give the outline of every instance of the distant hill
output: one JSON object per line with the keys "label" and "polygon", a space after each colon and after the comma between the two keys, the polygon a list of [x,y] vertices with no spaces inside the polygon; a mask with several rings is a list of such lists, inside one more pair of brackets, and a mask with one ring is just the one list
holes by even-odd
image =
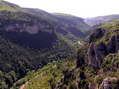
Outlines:
{"label": "distant hill", "polygon": [[118,14],[114,14],[114,15],[100,16],[92,18],[88,18],[84,20],[88,25],[93,26],[103,24],[107,22],[112,21],[119,19],[119,15]]}

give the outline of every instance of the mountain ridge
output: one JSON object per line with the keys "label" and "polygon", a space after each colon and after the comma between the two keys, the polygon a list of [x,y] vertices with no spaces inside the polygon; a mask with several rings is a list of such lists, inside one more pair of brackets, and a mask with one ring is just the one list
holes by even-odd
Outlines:
{"label": "mountain ridge", "polygon": [[119,19],[119,14],[113,14],[111,15],[100,16],[89,18],[87,18],[83,21],[86,22],[88,25],[93,26],[103,24],[107,22],[112,21]]}

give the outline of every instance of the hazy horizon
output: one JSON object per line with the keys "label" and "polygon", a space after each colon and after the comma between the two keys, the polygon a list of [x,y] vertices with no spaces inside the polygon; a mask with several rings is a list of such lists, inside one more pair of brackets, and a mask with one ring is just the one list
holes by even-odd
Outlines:
{"label": "hazy horizon", "polygon": [[46,0],[4,0],[15,4],[16,4],[22,7],[29,8],[36,8],[52,13],[61,13],[74,15],[79,17],[88,18],[100,16],[109,15],[115,14],[119,14],[119,7],[118,3],[119,1],[117,0],[88,0],[90,1],[82,0],[59,0],[61,1],[53,0],[48,0],[50,1]]}

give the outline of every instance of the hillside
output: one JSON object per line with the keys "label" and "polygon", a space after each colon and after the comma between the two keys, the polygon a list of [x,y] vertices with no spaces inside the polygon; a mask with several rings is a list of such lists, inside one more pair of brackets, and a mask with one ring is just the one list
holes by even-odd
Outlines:
{"label": "hillside", "polygon": [[112,21],[119,19],[119,15],[118,14],[114,14],[114,15],[100,16],[92,18],[88,18],[84,20],[88,25],[93,26],[103,24],[107,22]]}
{"label": "hillside", "polygon": [[[8,38],[14,42],[21,45],[27,46],[31,48],[37,48],[39,49],[48,47],[49,48],[52,42],[56,41],[57,37],[65,39],[72,44],[72,42],[81,40],[85,38],[87,36],[90,26],[89,26],[85,23],[84,23],[83,19],[78,17],[72,16],[67,16],[51,14],[41,10],[37,9],[25,8],[21,8],[21,7],[8,2],[2,1],[1,0],[0,15],[1,25],[0,25],[2,33],[3,36]],[[44,45],[47,44],[49,45]],[[51,43],[49,43],[50,41]],[[49,40],[46,40],[47,39]]]}
{"label": "hillside", "polygon": [[49,49],[43,50],[37,50],[29,48],[25,48],[22,46],[14,43],[7,39],[3,37],[0,37],[0,82],[0,88],[3,89],[7,89],[12,86],[13,83],[19,79],[25,76],[27,73],[28,72],[34,69],[35,70],[39,68],[40,68],[45,65],[49,62],[51,62],[57,60],[64,60],[69,57],[71,57],[73,50],[69,45],[62,40],[57,41],[57,43],[51,46],[53,46],[53,47]]}
{"label": "hillside", "polygon": [[54,85],[60,81],[61,81],[61,79],[63,76],[65,70],[68,69],[72,69],[76,66],[74,66],[74,63],[75,65],[74,60],[65,61],[59,60],[61,61],[53,62],[54,63],[49,63],[41,69],[37,70],[38,71],[33,71],[28,74],[27,75],[25,78],[23,78],[15,83],[12,89],[16,89],[19,88],[19,84],[21,87],[23,84],[27,84],[25,85],[26,87],[26,89],[51,89],[50,82],[51,80],[52,85],[54,82]]}
{"label": "hillside", "polygon": [[[75,52],[75,48],[73,46],[72,41],[77,40],[75,36],[75,34],[71,33],[68,31],[68,27],[65,29],[64,25],[61,26],[61,23],[65,21],[60,21],[54,15],[52,16],[48,14],[50,16],[46,16],[46,12],[42,11],[42,15],[40,15],[41,11],[40,13],[36,15],[35,12],[31,12],[27,9],[21,8],[21,7],[11,3],[7,2],[1,0],[0,3],[0,89],[10,89],[16,81],[22,78],[29,72],[32,70],[36,70],[51,62],[59,60],[65,60],[71,58],[69,57],[74,57]],[[74,38],[68,38],[65,33],[65,35],[64,36],[62,32],[58,32],[59,30],[61,31],[60,26],[65,30],[64,30],[73,35]],[[58,22],[54,20],[55,18]],[[85,26],[85,24],[83,21],[82,24],[83,22]],[[72,23],[73,22],[69,23],[72,24]],[[74,30],[76,29],[71,29]]]}
{"label": "hillside", "polygon": [[[109,22],[103,25],[101,25],[94,29],[94,30],[90,36],[89,37],[88,45],[86,46],[84,46],[85,44],[81,46],[80,47],[77,53],[77,61],[73,60],[74,61],[72,65],[71,63],[69,68],[69,65],[63,66],[63,73],[62,70],[62,66],[58,67],[60,65],[56,63],[55,66],[52,62],[51,64],[46,66],[42,69],[34,73],[31,73],[30,76],[27,77],[16,83],[19,83],[26,80],[26,81],[29,80],[26,85],[25,89],[44,89],[42,88],[49,89],[119,89],[119,52],[118,54],[119,46],[119,29],[118,24],[119,26],[119,21],[117,20],[118,21]],[[68,62],[61,62],[60,66]],[[35,73],[37,77],[33,77],[33,76]],[[54,65],[54,67],[47,67],[49,66],[53,65],[52,66]],[[47,81],[45,81],[41,82],[42,79]],[[69,63],[71,62],[70,61],[68,61]],[[54,69],[57,68],[59,69]],[[38,72],[41,71],[43,72]],[[45,74],[48,73],[50,74]],[[60,70],[60,74],[59,72]]]}
{"label": "hillside", "polygon": [[[84,38],[88,35],[88,33],[90,30],[90,26],[88,25],[83,21],[85,19],[77,17],[70,15],[58,13],[57,14],[53,14],[55,15],[58,20],[59,18],[59,23],[61,23],[61,26],[60,27],[64,26],[66,28],[61,28],[63,29],[68,33],[63,35],[67,35],[64,37],[71,39],[72,36],[72,39],[76,40],[80,40]],[[66,30],[67,28],[68,30],[69,31]]]}
{"label": "hillside", "polygon": [[44,11],[37,9],[25,8],[25,10],[29,11],[31,13],[36,15],[41,18],[43,18],[48,21],[49,20],[50,22],[48,23],[51,23],[58,34],[59,34],[64,37],[65,37],[70,40],[75,41],[82,39],[87,36],[88,32],[90,28],[90,26],[85,23],[83,19],[83,18],[78,17],[70,15],[66,15],[58,13],[57,14],[53,13],[48,13]]}

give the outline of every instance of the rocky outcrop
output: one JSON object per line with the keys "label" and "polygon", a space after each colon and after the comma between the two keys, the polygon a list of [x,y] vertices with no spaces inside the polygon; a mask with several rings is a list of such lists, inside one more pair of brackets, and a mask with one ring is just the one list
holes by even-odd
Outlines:
{"label": "rocky outcrop", "polygon": [[85,61],[83,53],[82,56],[80,52],[77,52],[77,59],[76,64],[76,68],[83,67],[84,64],[85,66]]}
{"label": "rocky outcrop", "polygon": [[107,50],[105,44],[103,42],[99,43],[98,45],[96,45],[93,43],[91,43],[88,49],[87,53],[87,57],[88,63],[86,63],[94,68],[100,68],[102,61],[103,63],[103,58],[106,54],[107,56]]}
{"label": "rocky outcrop", "polygon": [[100,64],[99,60],[98,62],[96,51],[95,48],[95,44],[91,43],[88,50],[87,54],[88,58],[87,56],[88,60],[88,63],[87,64],[93,67],[98,68]]}
{"label": "rocky outcrop", "polygon": [[108,51],[109,53],[113,53],[118,52],[119,48],[119,35],[115,35],[110,38],[110,42],[108,44]]}
{"label": "rocky outcrop", "polygon": [[108,77],[104,79],[99,87],[99,89],[119,89],[119,80],[115,77]]}
{"label": "rocky outcrop", "polygon": [[[0,35],[1,35],[13,42],[23,46],[23,47],[27,47],[37,49],[51,48],[54,42],[55,44],[57,39],[58,41],[59,39],[55,33],[53,28],[51,28],[52,26],[48,23],[44,21],[44,22],[37,21],[33,19],[33,21],[28,21],[30,22],[25,21],[15,20],[5,20],[3,19],[2,23],[0,25]],[[2,20],[1,18],[0,20]]]}
{"label": "rocky outcrop", "polygon": [[96,89],[96,85],[92,83],[89,83],[88,88],[91,89]]}
{"label": "rocky outcrop", "polygon": [[[104,30],[104,29],[99,28],[97,29],[90,35],[89,40],[89,45],[87,53],[87,59],[84,60],[87,60],[87,64],[93,67],[94,68],[100,68],[101,65],[105,56],[111,53],[115,53],[118,52],[119,48],[119,37],[118,32],[119,34],[118,30],[110,31],[108,33],[108,30]],[[109,35],[110,33],[110,38],[108,37]],[[107,40],[107,44],[106,42]],[[101,39],[103,40],[100,40]]]}
{"label": "rocky outcrop", "polygon": [[100,38],[103,37],[106,31],[104,29],[101,28],[95,29],[93,33],[90,35],[89,40],[89,46],[87,47],[88,51],[87,49],[87,54],[86,56],[86,51],[83,55],[82,57],[82,53],[78,53],[77,60],[78,58],[77,63],[78,64],[76,65],[81,66],[85,63],[93,67],[94,68],[100,68],[102,61],[104,56],[108,54],[107,48],[105,44],[102,42],[98,43],[100,44],[95,44],[95,41]]}
{"label": "rocky outcrop", "polygon": [[[76,66],[75,70],[71,72],[75,73],[73,83],[74,81],[78,83],[78,89],[115,89],[119,89],[119,75],[118,77],[119,69],[119,34],[118,32],[119,30],[112,30],[108,29],[106,30],[99,28],[94,31],[89,38],[89,42],[86,44],[82,44],[77,53],[77,57]],[[66,76],[65,76],[64,80],[69,79],[67,80],[71,82],[70,83],[69,85],[67,84],[69,87],[72,81],[70,78],[71,76],[66,78]],[[73,89],[77,89],[77,88],[70,88]],[[76,70],[79,70],[77,73]],[[66,89],[71,89],[69,88],[68,88]],[[73,86],[75,86],[77,87],[76,85]]]}
{"label": "rocky outcrop", "polygon": [[89,43],[90,43],[96,40],[97,39],[98,39],[104,36],[105,32],[105,30],[101,28],[97,28],[99,29],[95,29],[93,33],[91,33],[91,35],[89,37]]}

